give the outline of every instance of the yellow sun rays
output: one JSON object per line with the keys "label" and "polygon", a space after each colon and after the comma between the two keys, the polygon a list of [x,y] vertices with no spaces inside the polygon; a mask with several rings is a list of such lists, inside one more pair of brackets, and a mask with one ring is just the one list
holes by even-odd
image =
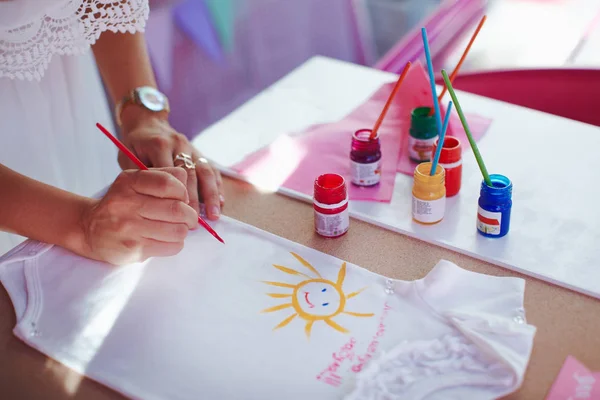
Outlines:
{"label": "yellow sun rays", "polygon": [[268,296],[275,298],[291,298],[292,294],[273,293],[267,293]]}
{"label": "yellow sun rays", "polygon": [[294,306],[291,304],[293,303],[285,303],[287,304],[283,304],[268,308],[262,311],[264,313],[272,312],[287,308]]}
{"label": "yellow sun rays", "polygon": [[277,325],[273,330],[275,330],[283,327],[290,323],[298,314],[294,313]]}
{"label": "yellow sun rays", "polygon": [[351,315],[351,316],[360,317],[370,317],[374,315],[373,313],[360,313],[347,311],[343,311],[342,314]]}
{"label": "yellow sun rays", "polygon": [[331,319],[327,319],[323,321],[334,329],[340,332],[344,333],[348,333],[350,331],[336,323],[332,320]]}
{"label": "yellow sun rays", "polygon": [[[277,305],[262,310],[262,313],[269,313],[291,308],[296,312],[288,316],[272,329],[275,330],[285,327],[298,317],[305,320],[306,324],[304,329],[307,337],[310,337],[314,322],[322,320],[327,325],[337,331],[343,333],[347,333],[350,331],[331,319],[340,314],[361,318],[372,317],[374,313],[362,313],[345,310],[346,301],[359,295],[365,288],[346,294],[343,292],[342,288],[346,275],[346,261],[341,265],[335,282],[323,278],[316,268],[296,253],[291,252],[292,256],[303,266],[308,270],[306,273],[287,267],[273,264],[274,268],[289,275],[308,278],[296,284],[292,284],[283,282],[263,281],[264,284],[280,288],[292,289],[292,293],[266,293],[267,296],[277,299],[290,299],[290,302]],[[319,314],[303,307],[297,297],[298,293],[302,293],[301,289],[311,285],[309,284],[329,287],[334,290],[329,292],[336,296],[336,301],[339,301],[339,305],[336,310],[328,314]],[[308,296],[308,292],[304,290],[305,296]],[[310,308],[314,308],[314,304],[310,304]],[[324,307],[330,303],[323,303]],[[322,289],[324,293],[326,289]]]}
{"label": "yellow sun rays", "polygon": [[346,297],[348,299],[349,299],[356,296],[362,292],[362,291],[366,289],[367,288],[363,288],[359,290],[348,294]]}
{"label": "yellow sun rays", "polygon": [[308,339],[309,337],[310,339],[311,330],[314,323],[314,320],[309,320],[311,321],[308,321],[305,327],[305,333]]}
{"label": "yellow sun rays", "polygon": [[338,275],[336,285],[341,289],[345,278],[346,268],[346,262],[343,262],[343,263],[338,273]]}
{"label": "yellow sun rays", "polygon": [[281,287],[291,288],[295,288],[297,286],[295,285],[285,283],[277,282],[276,282],[262,281],[265,283],[269,285]]}
{"label": "yellow sun rays", "polygon": [[278,265],[272,265],[276,268],[284,272],[292,275],[296,275],[303,276],[307,278],[312,279],[312,277],[306,274],[300,272],[293,269]]}
{"label": "yellow sun rays", "polygon": [[297,254],[293,252],[290,253],[303,265],[313,272],[317,277],[322,278],[322,277],[318,271],[309,263],[300,256]]}

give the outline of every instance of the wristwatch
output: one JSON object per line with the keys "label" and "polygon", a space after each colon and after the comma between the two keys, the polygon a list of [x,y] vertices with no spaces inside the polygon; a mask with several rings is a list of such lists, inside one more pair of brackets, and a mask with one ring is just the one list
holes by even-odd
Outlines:
{"label": "wristwatch", "polygon": [[148,86],[143,86],[134,89],[120,101],[115,105],[115,116],[118,127],[122,125],[121,118],[121,113],[124,107],[129,104],[133,104],[138,105],[152,112],[161,112],[166,110],[167,114],[170,110],[168,98],[162,93],[155,88]]}

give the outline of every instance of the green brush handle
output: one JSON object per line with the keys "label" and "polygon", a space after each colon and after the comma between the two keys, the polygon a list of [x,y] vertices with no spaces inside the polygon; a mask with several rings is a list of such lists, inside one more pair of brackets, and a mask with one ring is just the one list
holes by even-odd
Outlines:
{"label": "green brush handle", "polygon": [[448,91],[454,103],[457,112],[461,121],[463,127],[467,136],[469,142],[474,154],[486,184],[491,187],[492,183],[478,148],[474,140],[463,112],[446,71],[442,69],[441,73]]}

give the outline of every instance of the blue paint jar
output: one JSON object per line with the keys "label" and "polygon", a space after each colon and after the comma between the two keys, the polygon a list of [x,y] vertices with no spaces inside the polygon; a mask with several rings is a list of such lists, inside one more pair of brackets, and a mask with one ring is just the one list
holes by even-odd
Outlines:
{"label": "blue paint jar", "polygon": [[495,238],[499,238],[504,236],[509,232],[512,203],[512,183],[507,177],[497,174],[493,174],[489,176],[493,186],[489,186],[483,181],[481,186],[480,195],[478,202],[477,229],[480,234],[486,237]]}

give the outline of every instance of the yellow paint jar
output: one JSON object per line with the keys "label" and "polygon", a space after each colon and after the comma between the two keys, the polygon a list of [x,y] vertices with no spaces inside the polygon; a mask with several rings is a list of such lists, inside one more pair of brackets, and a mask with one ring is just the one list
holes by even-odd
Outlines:
{"label": "yellow paint jar", "polygon": [[438,164],[434,176],[430,175],[432,164],[431,162],[425,162],[416,166],[414,173],[414,179],[412,193],[412,213],[414,221],[423,224],[434,224],[439,222],[443,219],[445,211],[446,196],[445,179],[445,171],[443,167]]}

